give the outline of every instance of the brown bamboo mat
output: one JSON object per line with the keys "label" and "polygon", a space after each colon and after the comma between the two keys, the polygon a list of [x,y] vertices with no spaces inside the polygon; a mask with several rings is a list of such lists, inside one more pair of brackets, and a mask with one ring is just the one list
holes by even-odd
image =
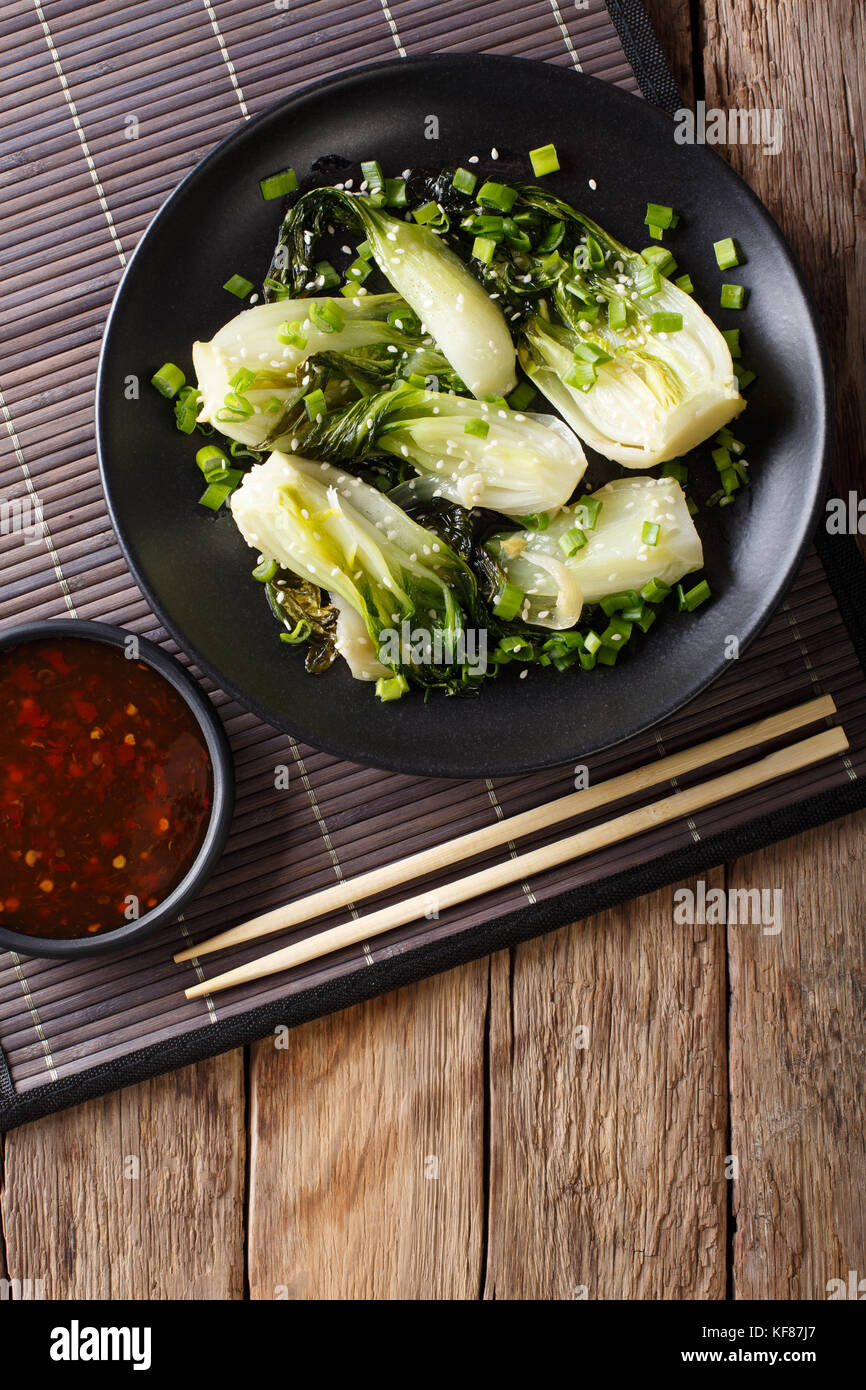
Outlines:
{"label": "brown bamboo mat", "polygon": [[[29,503],[43,520],[36,539],[0,533],[0,625],[68,614],[120,624],[175,649],[134,585],[111,530],[98,479],[93,434],[94,377],[103,325],[117,279],[144,228],[177,181],[237,123],[310,80],[397,55],[466,50],[519,54],[573,67],[640,91],[622,42],[641,71],[643,88],[670,82],[655,50],[641,43],[633,0],[617,5],[622,41],[602,0],[586,3],[439,0],[255,3],[250,0],[179,0],[178,4],[7,0],[0,19],[2,46],[2,225],[0,501]],[[309,1017],[503,943],[502,923],[527,936],[598,905],[597,886],[615,882],[619,897],[653,886],[653,865],[668,865],[660,881],[670,881],[686,853],[707,864],[726,835],[765,816],[791,828],[790,811],[829,793],[841,796],[822,817],[844,809],[844,792],[866,772],[866,681],[819,557],[811,554],[785,606],[748,654],[706,694],[658,729],[590,760],[592,782],[819,693],[833,693],[852,744],[850,755],[558,870],[279,977],[207,1000],[187,1003],[182,992],[203,970],[170,962],[180,944],[376,865],[570,791],[573,768],[487,782],[425,781],[348,764],[280,735],[213,689],[237,759],[238,799],[233,830],[222,865],[183,922],[127,954],[75,965],[0,954],[0,1127],[266,1032],[276,1019]],[[211,974],[263,949],[260,945],[207,960]],[[290,768],[290,791],[274,790],[274,767]]]}

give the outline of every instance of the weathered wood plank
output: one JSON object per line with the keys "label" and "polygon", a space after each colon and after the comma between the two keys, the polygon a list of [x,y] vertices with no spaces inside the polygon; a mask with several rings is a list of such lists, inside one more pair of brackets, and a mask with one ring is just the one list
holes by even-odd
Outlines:
{"label": "weathered wood plank", "polygon": [[[725,1292],[726,1226],[725,1137],[726,1133],[725,972],[723,927],[675,925],[672,890],[665,890],[523,947],[495,959],[490,1030],[491,1136],[490,1246],[485,1294],[489,1299],[722,1298]],[[707,876],[710,886],[721,886],[721,870]]]}
{"label": "weathered wood plank", "polygon": [[481,961],[256,1045],[251,1062],[251,1154],[249,1272],[251,1297],[259,1299],[477,1299],[482,1265],[483,1185],[484,1040],[488,998],[488,962]]}
{"label": "weathered wood plank", "polygon": [[5,1172],[2,1206],[9,1279],[43,1280],[44,1297],[63,1299],[127,1298],[234,1299],[243,1297],[244,1098],[243,1053],[236,1052],[151,1081],[13,1131],[6,1137]]}
{"label": "weathered wood plank", "polygon": [[732,1154],[738,1159],[739,1175],[734,1185],[734,1291],[739,1298],[826,1299],[828,1279],[847,1279],[849,1269],[866,1276],[866,1024],[864,1020],[866,884],[862,869],[866,814],[840,821],[736,863],[730,870],[731,887],[760,887],[781,892],[781,932],[729,925]]}

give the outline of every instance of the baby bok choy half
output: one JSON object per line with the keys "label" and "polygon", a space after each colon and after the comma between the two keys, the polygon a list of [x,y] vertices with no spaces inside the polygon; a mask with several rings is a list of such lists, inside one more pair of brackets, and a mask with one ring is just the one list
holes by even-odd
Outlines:
{"label": "baby bok choy half", "polygon": [[215,426],[221,433],[252,448],[289,443],[284,426],[284,414],[307,390],[300,370],[309,359],[326,354],[339,370],[332,374],[345,380],[346,388],[338,398],[343,401],[352,381],[363,391],[369,378],[377,389],[400,369],[414,370],[417,365],[434,373],[448,366],[428,337],[418,332],[418,320],[398,294],[366,295],[356,300],[320,298],[266,303],[243,311],[223,326],[210,341],[193,343],[192,355],[201,399],[198,422]]}
{"label": "baby bok choy half", "polygon": [[577,436],[557,417],[514,412],[502,404],[416,388],[404,382],[389,390],[372,395],[305,424],[299,407],[295,412],[300,447],[309,457],[349,463],[384,452],[416,468],[423,477],[403,483],[395,499],[405,504],[440,495],[467,508],[484,507],[512,517],[554,511],[570,499],[586,468],[586,459]]}
{"label": "baby bok choy half", "polygon": [[633,593],[637,604],[642,591],[649,585],[653,601],[663,598],[674,584],[703,565],[702,546],[681,487],[674,478],[629,477],[614,480],[570,506],[562,509],[545,530],[502,533],[487,541],[487,549],[521,597],[520,616],[527,622],[560,630],[573,626],[580,614],[580,605],[599,603],[614,594]]}
{"label": "baby bok choy half", "polygon": [[425,687],[442,687],[452,694],[471,686],[472,668],[460,659],[467,648],[466,628],[474,622],[478,603],[476,583],[470,568],[437,535],[414,522],[382,492],[330,464],[274,451],[264,463],[253,467],[231,499],[232,514],[245,540],[265,558],[330,594],[339,614],[336,646],[358,676],[369,678],[384,670],[376,689],[384,699],[400,696],[410,681]]}
{"label": "baby bok choy half", "polygon": [[291,296],[306,293],[311,284],[314,243],[327,222],[363,232],[369,244],[372,256],[390,283],[413,309],[470,392],[479,396],[508,394],[516,385],[514,344],[503,313],[461,260],[429,226],[402,220],[386,212],[372,196],[325,186],[305,194],[286,215],[266,285],[266,293],[273,295],[282,285]]}

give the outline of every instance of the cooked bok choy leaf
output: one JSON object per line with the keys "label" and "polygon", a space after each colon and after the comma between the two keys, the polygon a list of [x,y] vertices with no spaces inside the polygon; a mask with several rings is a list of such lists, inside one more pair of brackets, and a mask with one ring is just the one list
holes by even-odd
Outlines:
{"label": "cooked bok choy leaf", "polygon": [[[673,285],[652,258],[648,261],[608,235],[594,223],[554,199],[541,198],[582,229],[569,262],[557,251],[557,273],[546,288],[553,307],[553,321],[536,312],[524,327],[519,357],[524,370],[588,445],[627,468],[650,467],[686,453],[724,426],[745,408],[726,340],[692,297]],[[533,205],[539,201],[529,189],[526,200]]]}
{"label": "cooked bok choy leaf", "polygon": [[[233,516],[245,540],[265,557],[331,593],[338,608],[346,603],[361,616],[372,644],[359,659],[371,656],[389,669],[423,686],[442,686],[452,692],[465,687],[461,655],[466,649],[466,628],[474,621],[478,599],[475,581],[470,569],[438,536],[415,523],[383,493],[330,464],[275,452],[262,464],[253,467],[231,499]],[[350,640],[350,630],[344,624],[344,643]]]}
{"label": "cooked bok choy leaf", "polygon": [[301,448],[309,457],[339,461],[360,460],[373,453],[387,453],[416,467],[424,478],[404,483],[397,501],[442,496],[467,508],[479,505],[514,517],[555,510],[569,499],[586,469],[586,459],[577,436],[557,417],[514,412],[500,405],[416,388],[401,383],[391,390],[368,397],[307,424],[297,420]]}
{"label": "cooked bok choy leaf", "polygon": [[324,353],[357,359],[361,367],[368,360],[378,385],[393,375],[403,360],[414,370],[417,361],[426,363],[432,370],[447,364],[433,351],[430,341],[415,330],[418,321],[398,294],[366,295],[356,303],[342,299],[297,300],[268,303],[247,309],[226,323],[209,342],[194,342],[192,352],[201,400],[198,422],[212,424],[224,435],[253,447],[287,440],[280,427],[284,410],[301,397],[304,387],[298,381],[298,370],[310,357]]}
{"label": "cooked bok choy leaf", "polygon": [[669,587],[703,564],[702,546],[680,485],[673,478],[632,477],[613,480],[592,494],[592,506],[579,502],[562,510],[544,531],[524,531],[498,535],[487,542],[487,548],[509,580],[525,597],[521,614],[525,621],[557,629],[572,627],[575,621],[575,583],[584,604],[595,603],[615,593],[641,590],[652,578]]}
{"label": "cooked bok choy leaf", "polygon": [[326,222],[341,224],[363,232],[378,266],[419,317],[467,388],[476,396],[507,394],[515,385],[515,348],[503,313],[459,258],[430,227],[390,216],[372,197],[328,187],[313,190],[302,197],[286,216],[267,282],[271,294],[275,285],[286,285],[294,296],[307,292],[311,284],[311,262],[316,239]]}

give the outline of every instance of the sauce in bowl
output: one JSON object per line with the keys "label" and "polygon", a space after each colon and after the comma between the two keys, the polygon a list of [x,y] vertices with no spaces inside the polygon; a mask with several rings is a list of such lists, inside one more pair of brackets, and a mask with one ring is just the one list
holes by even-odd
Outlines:
{"label": "sauce in bowl", "polygon": [[0,651],[0,925],[12,931],[43,938],[76,938],[108,933],[151,912],[180,884],[197,857],[208,828],[213,797],[213,770],[204,735],[192,710],[169,682],[145,662],[128,658],[124,648],[88,638],[37,639]]}

